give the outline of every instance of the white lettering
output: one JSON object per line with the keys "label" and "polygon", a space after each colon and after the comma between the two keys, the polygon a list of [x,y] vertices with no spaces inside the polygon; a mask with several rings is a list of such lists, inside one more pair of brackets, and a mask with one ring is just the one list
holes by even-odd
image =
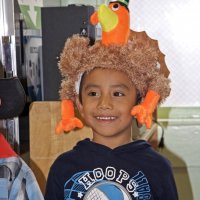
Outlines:
{"label": "white lettering", "polygon": [[115,178],[116,170],[114,167],[107,167],[106,169],[105,176],[107,180],[113,180]]}
{"label": "white lettering", "polygon": [[97,180],[103,180],[104,176],[104,174],[102,168],[97,168],[93,170],[94,178]]}
{"label": "white lettering", "polygon": [[78,181],[79,183],[83,184],[86,190],[90,187],[95,183],[95,180],[91,178],[89,173],[86,173],[85,175],[81,177]]}
{"label": "white lettering", "polygon": [[132,178],[127,185],[126,188],[128,191],[129,192],[131,193],[135,191],[137,187],[137,184],[136,183]]}
{"label": "white lettering", "polygon": [[128,180],[129,179],[129,175],[126,171],[122,170],[120,170],[120,174],[116,180],[118,183],[122,183],[124,179],[125,180]]}

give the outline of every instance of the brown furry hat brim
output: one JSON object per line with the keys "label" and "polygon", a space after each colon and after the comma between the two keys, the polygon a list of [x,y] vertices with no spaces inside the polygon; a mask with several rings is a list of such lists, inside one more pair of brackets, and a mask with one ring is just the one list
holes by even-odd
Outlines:
{"label": "brown furry hat brim", "polygon": [[147,43],[142,42],[138,39],[139,40],[132,40],[130,39],[126,45],[114,45],[106,46],[102,45],[100,41],[97,41],[93,46],[89,45],[89,38],[81,37],[77,35],[73,35],[72,37],[67,39],[63,50],[60,57],[59,68],[63,77],[61,85],[60,93],[61,99],[70,99],[74,100],[74,98],[77,94],[75,87],[75,84],[78,80],[81,74],[88,72],[92,70],[97,67],[104,68],[113,69],[125,72],[135,86],[137,90],[139,97],[144,98],[148,90],[153,90],[160,95],[160,102],[164,101],[165,99],[170,93],[169,79],[159,72],[159,69],[157,65],[159,53],[157,49],[152,47]]}

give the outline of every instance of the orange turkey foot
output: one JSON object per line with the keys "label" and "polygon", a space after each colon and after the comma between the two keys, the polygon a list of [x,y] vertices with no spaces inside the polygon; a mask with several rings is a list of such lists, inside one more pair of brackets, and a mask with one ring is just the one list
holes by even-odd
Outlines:
{"label": "orange turkey foot", "polygon": [[56,128],[56,134],[61,134],[63,132],[68,132],[76,128],[83,128],[83,123],[79,119],[74,117],[74,118],[65,119],[60,121]]}

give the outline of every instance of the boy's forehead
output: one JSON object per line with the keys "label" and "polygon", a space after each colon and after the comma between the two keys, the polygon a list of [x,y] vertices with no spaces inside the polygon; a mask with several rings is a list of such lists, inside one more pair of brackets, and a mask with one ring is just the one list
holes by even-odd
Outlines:
{"label": "boy's forehead", "polygon": [[128,75],[128,74],[123,71],[110,68],[103,68],[97,67],[90,71],[84,73],[82,77],[82,79],[90,79],[90,81],[94,81],[95,82],[99,80],[100,81],[112,82],[112,81],[116,82],[117,85],[118,81],[121,82],[123,81],[127,83],[128,84],[133,85],[133,83]]}

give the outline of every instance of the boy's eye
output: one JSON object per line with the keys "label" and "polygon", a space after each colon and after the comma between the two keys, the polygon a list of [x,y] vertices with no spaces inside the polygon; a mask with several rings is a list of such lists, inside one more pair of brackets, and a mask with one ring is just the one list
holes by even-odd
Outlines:
{"label": "boy's eye", "polygon": [[97,92],[90,92],[89,91],[88,96],[98,96]]}
{"label": "boy's eye", "polygon": [[114,91],[113,96],[122,97],[120,96],[125,96],[124,93],[120,92],[115,92]]}

